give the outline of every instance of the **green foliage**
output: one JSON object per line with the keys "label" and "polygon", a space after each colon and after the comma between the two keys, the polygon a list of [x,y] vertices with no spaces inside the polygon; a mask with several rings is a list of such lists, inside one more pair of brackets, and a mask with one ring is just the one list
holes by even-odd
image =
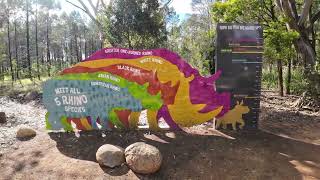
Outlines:
{"label": "green foliage", "polygon": [[164,19],[164,14],[160,11],[159,4],[158,0],[115,0],[111,2],[104,18],[104,25],[107,30],[107,37],[110,43],[117,46],[125,47],[129,48],[140,49],[155,48],[163,46],[166,40],[166,29]]}
{"label": "green foliage", "polygon": [[[292,81],[290,85],[290,88],[292,93],[297,95],[301,95],[304,91],[305,92],[309,85],[307,78],[304,76],[303,71],[301,68],[297,68],[292,71]],[[276,90],[278,86],[277,83],[277,72],[274,70],[271,71],[266,69],[263,69],[262,80],[262,87],[266,89],[275,90]]]}
{"label": "green foliage", "polygon": [[202,75],[206,75],[210,74],[213,70],[212,71],[212,66],[213,58],[215,52],[214,41],[214,31],[206,24],[211,22],[206,22],[203,16],[194,14],[180,24],[172,27],[169,33],[168,44],[168,48],[178,53],[185,59],[195,68],[199,70]]}
{"label": "green foliage", "polygon": [[[229,1],[222,2],[218,1],[213,4],[211,9],[212,17],[214,22],[236,22],[240,23],[247,22],[258,22],[259,20],[258,15],[259,17],[261,12],[262,14],[261,7],[261,0],[227,0]],[[271,0],[266,0],[265,4],[266,3]]]}
{"label": "green foliage", "polygon": [[276,89],[277,87],[277,75],[275,71],[271,71],[271,73],[269,70],[263,69],[262,78],[262,87],[266,89]]}
{"label": "green foliage", "polygon": [[276,60],[290,59],[293,55],[295,51],[294,52],[293,45],[293,41],[297,39],[299,37],[299,33],[295,31],[291,30],[287,30],[284,24],[284,22],[269,22],[269,27],[264,30],[265,42],[264,51],[264,55],[266,59],[270,59],[271,61]]}

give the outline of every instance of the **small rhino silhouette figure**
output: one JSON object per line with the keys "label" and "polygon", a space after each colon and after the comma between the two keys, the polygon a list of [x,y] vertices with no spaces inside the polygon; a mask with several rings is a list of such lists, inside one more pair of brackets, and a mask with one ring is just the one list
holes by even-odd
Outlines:
{"label": "small rhino silhouette figure", "polygon": [[216,128],[219,128],[222,124],[223,129],[225,129],[227,128],[227,124],[232,124],[232,125],[233,130],[236,130],[236,123],[238,123],[240,124],[239,128],[241,129],[244,127],[245,123],[243,119],[242,120],[242,115],[250,112],[250,109],[246,106],[243,105],[243,101],[242,100],[240,104],[238,100],[237,102],[237,105],[231,110],[229,111],[223,116],[219,118],[217,118],[217,121]]}

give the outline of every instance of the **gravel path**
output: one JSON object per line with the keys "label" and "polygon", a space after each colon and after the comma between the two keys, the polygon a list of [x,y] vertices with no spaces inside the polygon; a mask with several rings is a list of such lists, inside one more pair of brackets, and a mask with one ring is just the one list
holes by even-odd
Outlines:
{"label": "gravel path", "polygon": [[[262,111],[259,119],[260,128],[276,134],[280,133],[289,135],[297,138],[301,136],[311,142],[316,144],[320,144],[320,138],[319,140],[320,133],[318,130],[320,127],[320,112],[316,112],[300,111],[292,109],[292,105],[296,98],[284,97],[278,97],[276,93],[272,92],[263,92],[261,107]],[[0,122],[0,153],[6,150],[16,142],[15,134],[20,125],[26,125],[38,130],[45,130],[45,115],[46,111],[44,107],[40,102],[42,100],[38,99],[27,103],[18,101],[8,97],[0,97],[0,112],[5,112],[7,117],[7,123],[1,124]],[[142,111],[139,122],[139,127],[144,129],[148,127],[146,117],[146,111]],[[159,125],[162,128],[168,128],[167,124],[160,120]],[[285,124],[287,128],[279,128],[284,126]],[[296,130],[300,130],[298,134]]]}
{"label": "gravel path", "polygon": [[26,125],[38,130],[45,128],[45,124],[44,119],[46,111],[42,105],[37,103],[35,100],[25,104],[22,104],[18,102],[7,97],[0,97],[0,111],[5,113],[7,118],[7,122],[3,124],[0,124],[0,151],[3,151],[15,143],[16,140],[15,135],[16,131],[20,125]]}
{"label": "gravel path", "polygon": [[[38,102],[42,100],[32,101],[28,103],[23,102],[19,102],[8,97],[0,97],[0,112],[5,112],[7,118],[7,122],[3,124],[0,123],[0,152],[4,151],[14,144],[16,141],[16,132],[20,125],[26,125],[33,128],[37,130],[45,130],[45,116],[46,110],[43,105]],[[148,128],[146,117],[146,111],[142,111],[138,124],[140,128]],[[160,120],[159,125],[162,128],[168,128],[167,124]]]}

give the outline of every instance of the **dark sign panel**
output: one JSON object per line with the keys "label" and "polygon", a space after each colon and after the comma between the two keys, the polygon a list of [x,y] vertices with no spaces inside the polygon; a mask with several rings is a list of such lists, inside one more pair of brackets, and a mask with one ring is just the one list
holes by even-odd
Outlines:
{"label": "dark sign panel", "polygon": [[[243,110],[241,119],[244,120],[245,128],[257,128],[257,124],[259,115],[260,107],[261,82],[262,66],[263,40],[263,30],[261,26],[257,24],[244,24],[222,23],[217,25],[217,42],[216,71],[222,71],[222,75],[216,82],[218,92],[229,92],[232,94],[231,109],[238,111],[238,105],[249,108],[249,112]],[[238,112],[234,114],[242,114]]]}

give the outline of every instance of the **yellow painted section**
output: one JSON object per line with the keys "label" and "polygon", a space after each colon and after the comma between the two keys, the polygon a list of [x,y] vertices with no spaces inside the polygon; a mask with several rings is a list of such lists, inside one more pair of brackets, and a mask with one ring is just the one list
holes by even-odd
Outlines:
{"label": "yellow painted section", "polygon": [[235,106],[234,109],[231,110],[226,113],[223,117],[217,118],[217,122],[216,126],[217,128],[221,126],[221,124],[223,128],[226,129],[228,124],[231,124],[234,131],[235,129],[236,131],[236,124],[238,123],[240,124],[239,128],[241,129],[244,127],[245,123],[243,119],[242,120],[242,115],[248,113],[249,113],[250,109],[249,110],[248,106],[243,106],[241,103],[239,106],[239,104]]}
{"label": "yellow painted section", "polygon": [[[143,57],[129,60],[125,59],[120,59],[116,58],[112,59],[103,59],[84,62],[80,62],[74,66],[81,66],[91,68],[97,68],[104,67],[117,64],[121,64],[135,66],[147,70],[152,71],[156,71],[158,79],[162,83],[171,82],[171,86],[180,83],[177,93],[175,97],[174,104],[168,106],[169,111],[172,118],[179,126],[188,127],[195,125],[200,124],[212,119],[220,113],[223,107],[222,106],[210,112],[206,113],[199,113],[199,111],[205,107],[205,104],[192,104],[190,100],[189,93],[189,82],[193,80],[194,76],[187,78],[179,70],[177,66],[173,64],[166,60],[156,56],[147,56]],[[135,128],[137,123],[138,122],[136,118],[137,114],[131,112],[130,119],[130,127]],[[157,59],[157,64],[153,61],[147,61],[151,59]],[[151,121],[151,126],[155,127],[155,123]]]}
{"label": "yellow painted section", "polygon": [[206,113],[201,113],[197,112],[199,111],[205,107],[205,104],[192,104],[189,97],[189,82],[193,80],[194,76],[192,75],[190,78],[186,78],[187,81],[182,81],[180,84],[178,91],[176,95],[175,100],[173,105],[168,105],[168,107],[170,114],[172,118],[179,126],[188,127],[198,124],[201,124],[207,121],[212,119],[220,113],[223,107],[222,106],[213,111]]}
{"label": "yellow painted section", "polygon": [[159,130],[158,122],[157,121],[157,117],[156,119],[157,115],[157,111],[147,110],[147,116],[149,127],[149,129],[154,130]]}
{"label": "yellow painted section", "polygon": [[137,127],[137,125],[139,121],[139,119],[141,112],[131,112],[130,116],[129,117],[129,127],[132,129],[136,129]]}
{"label": "yellow painted section", "polygon": [[81,118],[80,120],[82,125],[87,129],[85,130],[92,130],[92,128],[90,124],[88,122],[87,118]]}

